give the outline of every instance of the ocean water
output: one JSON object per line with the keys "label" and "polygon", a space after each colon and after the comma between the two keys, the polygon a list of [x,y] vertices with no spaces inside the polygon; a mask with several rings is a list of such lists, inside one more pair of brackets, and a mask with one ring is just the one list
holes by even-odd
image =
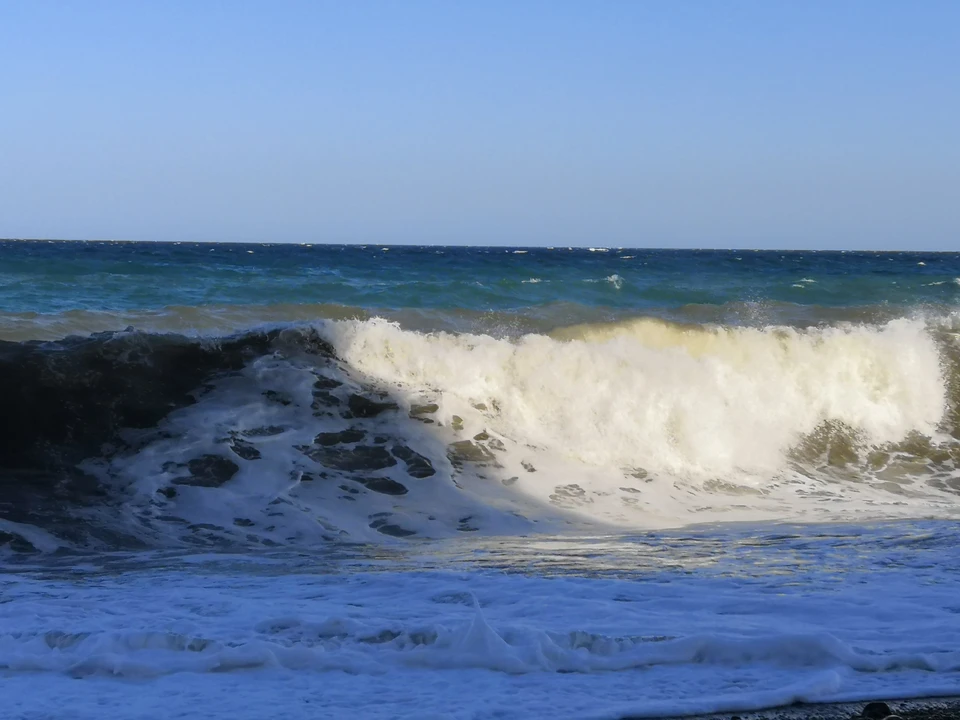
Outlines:
{"label": "ocean water", "polygon": [[6,718],[528,718],[660,717],[818,702],[960,695],[960,254],[636,250],[611,248],[493,248],[26,242],[0,242],[0,679]]}

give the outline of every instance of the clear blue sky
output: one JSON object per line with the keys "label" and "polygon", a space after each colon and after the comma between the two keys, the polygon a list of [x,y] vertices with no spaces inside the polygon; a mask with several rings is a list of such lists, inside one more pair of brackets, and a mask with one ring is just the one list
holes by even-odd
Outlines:
{"label": "clear blue sky", "polygon": [[164,240],[520,244],[599,244],[646,246],[960,249],[960,2],[810,1],[799,2],[593,1],[358,2],[202,0],[138,2],[0,0],[0,236]]}

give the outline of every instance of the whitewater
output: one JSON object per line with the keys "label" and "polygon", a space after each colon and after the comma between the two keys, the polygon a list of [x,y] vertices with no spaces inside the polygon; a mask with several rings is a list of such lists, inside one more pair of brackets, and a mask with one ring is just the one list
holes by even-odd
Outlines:
{"label": "whitewater", "polygon": [[10,718],[117,717],[648,718],[757,710],[785,705],[960,695],[959,552],[960,478],[960,256],[932,254],[703,253],[608,249],[342,248],[5,243],[0,317],[0,680]]}

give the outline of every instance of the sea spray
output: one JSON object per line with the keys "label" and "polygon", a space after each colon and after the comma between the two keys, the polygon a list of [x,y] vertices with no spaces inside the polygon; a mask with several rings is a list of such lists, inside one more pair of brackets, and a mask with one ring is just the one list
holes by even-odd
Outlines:
{"label": "sea spray", "polygon": [[447,416],[468,416],[503,435],[596,466],[632,467],[687,476],[736,478],[739,474],[773,473],[783,468],[790,447],[825,423],[840,423],[855,430],[866,445],[896,442],[911,433],[933,434],[944,415],[945,385],[938,348],[922,321],[902,319],[878,327],[852,326],[817,329],[693,327],[646,319],[615,324],[572,327],[555,332],[553,336],[528,335],[514,341],[478,335],[410,332],[384,321],[330,323],[323,328],[341,355],[358,370],[412,398],[424,394],[437,398]]}

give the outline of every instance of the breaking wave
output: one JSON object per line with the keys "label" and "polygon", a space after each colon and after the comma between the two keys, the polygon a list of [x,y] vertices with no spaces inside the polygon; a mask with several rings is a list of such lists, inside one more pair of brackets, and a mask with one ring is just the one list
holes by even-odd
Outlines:
{"label": "breaking wave", "polygon": [[213,338],[137,331],[111,332],[46,341],[0,342],[0,388],[7,403],[0,434],[0,543],[14,550],[47,550],[67,544],[117,545],[172,543],[284,545],[328,540],[385,541],[471,532],[508,534],[581,527],[630,530],[726,520],[781,519],[824,520],[958,515],[960,352],[952,319],[897,318],[878,323],[838,323],[808,327],[681,324],[650,317],[586,323],[515,335],[416,330],[386,319],[348,316]]}
{"label": "breaking wave", "polygon": [[778,471],[797,442],[826,423],[849,428],[862,444],[873,446],[895,442],[915,433],[932,436],[944,418],[947,398],[941,351],[921,321],[899,320],[877,328],[864,326],[815,330],[682,327],[656,320],[642,319],[624,323],[568,327],[550,336],[529,335],[512,342],[486,336],[411,333],[383,321],[337,324],[329,329],[331,339],[351,365],[379,381],[416,393],[435,389],[447,413],[467,413],[478,404],[498,408],[487,422],[499,433],[594,465],[634,467],[689,476],[726,477]]}

